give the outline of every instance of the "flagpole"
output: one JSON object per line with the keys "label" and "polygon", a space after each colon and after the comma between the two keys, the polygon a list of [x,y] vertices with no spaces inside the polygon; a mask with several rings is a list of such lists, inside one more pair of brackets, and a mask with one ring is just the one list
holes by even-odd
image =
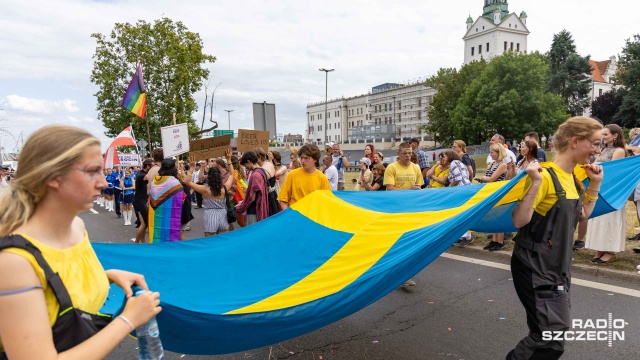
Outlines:
{"label": "flagpole", "polygon": [[140,150],[138,146],[137,142],[135,138],[133,130],[133,126],[131,122],[130,125],[130,129],[131,135],[135,144],[136,150],[139,157],[139,162],[138,166],[141,166],[140,159]]}

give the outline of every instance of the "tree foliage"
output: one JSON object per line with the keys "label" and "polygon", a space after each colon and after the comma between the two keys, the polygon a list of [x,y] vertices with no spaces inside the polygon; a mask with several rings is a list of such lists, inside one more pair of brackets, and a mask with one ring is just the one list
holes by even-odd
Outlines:
{"label": "tree foliage", "polygon": [[146,138],[147,131],[145,122],[120,106],[122,100],[135,69],[137,61],[141,61],[143,69],[147,99],[147,110],[146,117],[149,122],[151,141],[157,145],[161,142],[160,128],[172,124],[172,112],[176,113],[177,123],[188,123],[190,133],[199,131],[193,116],[197,106],[194,95],[202,86],[204,80],[208,78],[209,70],[202,66],[208,62],[215,62],[215,57],[203,53],[203,44],[199,34],[190,31],[180,22],[175,22],[166,17],[151,23],[140,20],[134,25],[127,23],[117,23],[109,35],[95,33],[90,36],[96,39],[97,45],[94,57],[94,66],[90,80],[100,87],[96,94],[98,116],[107,130],[105,134],[111,137],[115,136],[131,123],[138,138]]}
{"label": "tree foliage", "polygon": [[627,39],[621,55],[619,56],[617,72],[614,79],[616,85],[621,85],[624,87],[619,90],[622,100],[618,113],[614,117],[613,121],[621,126],[630,127],[640,126],[640,35],[634,35],[632,39]]}
{"label": "tree foliage", "polygon": [[455,139],[455,134],[451,116],[458,100],[464,93],[466,86],[471,83],[474,79],[481,75],[488,63],[482,58],[480,61],[474,61],[465,65],[458,71],[454,68],[442,68],[433,76],[426,80],[425,85],[434,88],[437,92],[427,107],[429,122],[424,128],[426,132],[433,135],[435,141],[450,145]]}
{"label": "tree foliage", "polygon": [[549,80],[549,89],[563,98],[568,111],[572,115],[577,115],[582,114],[583,109],[590,106],[590,101],[589,94],[591,90],[592,81],[590,76],[592,69],[589,63],[590,56],[583,57],[577,54],[575,45],[571,34],[567,30],[563,30],[559,33],[554,35],[550,51],[547,55],[549,59],[551,68],[551,72]]}
{"label": "tree foliage", "polygon": [[614,117],[622,103],[622,98],[619,91],[613,90],[604,93],[598,97],[592,102],[591,109],[591,116],[599,120],[606,125],[614,122]]}
{"label": "tree foliage", "polygon": [[501,56],[493,58],[481,75],[468,85],[462,97],[457,102],[451,118],[455,136],[471,144],[477,144],[487,139],[494,133],[499,133],[508,138],[521,138],[528,132],[551,133],[567,117],[566,110],[561,97],[546,91],[548,82],[549,66],[547,59],[539,53],[524,54],[512,52],[508,52]]}

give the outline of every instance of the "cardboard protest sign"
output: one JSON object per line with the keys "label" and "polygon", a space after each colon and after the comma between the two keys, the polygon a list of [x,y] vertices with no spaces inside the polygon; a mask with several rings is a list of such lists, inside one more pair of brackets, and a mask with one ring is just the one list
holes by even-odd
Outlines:
{"label": "cardboard protest sign", "polygon": [[231,135],[224,135],[215,137],[198,140],[190,142],[190,151],[189,156],[197,161],[211,159],[209,158],[221,157],[225,155],[225,151],[230,148]]}
{"label": "cardboard protest sign", "polygon": [[189,139],[188,128],[186,123],[178,124],[161,128],[162,145],[165,159],[170,157],[189,152]]}
{"label": "cardboard protest sign", "polygon": [[238,130],[237,147],[238,152],[244,152],[252,150],[258,147],[262,148],[266,152],[268,152],[269,142],[269,131],[264,131],[240,129]]}

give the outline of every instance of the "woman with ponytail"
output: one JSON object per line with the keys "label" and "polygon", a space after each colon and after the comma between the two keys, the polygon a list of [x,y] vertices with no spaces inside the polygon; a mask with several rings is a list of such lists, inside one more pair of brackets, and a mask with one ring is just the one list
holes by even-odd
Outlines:
{"label": "woman with ponytail", "polygon": [[[20,165],[16,179],[7,190],[0,192],[0,354],[0,358],[7,357],[12,360],[55,359],[63,352],[68,358],[87,359],[103,359],[131,332],[160,312],[158,293],[148,292],[137,297],[132,296],[132,284],[148,289],[142,275],[116,270],[104,271],[92,248],[83,221],[76,215],[93,207],[93,202],[107,186],[103,172],[103,161],[99,140],[85,130],[66,126],[47,126],[33,133],[25,144],[19,156]],[[97,315],[109,293],[109,282],[115,283],[123,289],[128,299],[122,314],[110,322]],[[88,328],[86,318],[91,318],[94,328]]]}
{"label": "woman with ponytail", "polygon": [[[602,125],[594,119],[583,117],[573,117],[561,124],[554,137],[556,158],[542,168],[537,161],[531,161],[525,170],[527,175],[524,191],[518,204],[512,212],[512,224],[519,229],[511,260],[511,269],[515,290],[527,314],[528,333],[507,356],[506,359],[559,359],[564,351],[564,339],[547,339],[542,335],[546,332],[562,332],[571,328],[570,299],[571,273],[573,246],[573,235],[579,220],[587,219],[593,211],[603,177],[602,167],[590,163],[590,158],[600,152]],[[573,173],[577,166],[581,167],[589,178],[589,186],[586,190],[582,184]]]}

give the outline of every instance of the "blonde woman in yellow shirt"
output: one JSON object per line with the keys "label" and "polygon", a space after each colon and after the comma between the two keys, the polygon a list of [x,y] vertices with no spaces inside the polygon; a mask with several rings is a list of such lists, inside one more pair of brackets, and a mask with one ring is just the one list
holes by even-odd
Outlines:
{"label": "blonde woman in yellow shirt", "polygon": [[[29,242],[38,249],[50,269],[60,277],[74,307],[62,309],[48,282],[43,269],[31,252],[13,247],[0,251],[0,357],[6,356],[12,360],[87,359],[103,359],[131,332],[160,312],[158,293],[148,292],[137,297],[132,297],[131,285],[138,285],[148,290],[142,275],[116,270],[104,271],[92,248],[83,221],[76,215],[91,208],[93,202],[107,185],[103,172],[103,160],[99,140],[85,130],[64,126],[49,126],[36,131],[25,144],[19,157],[20,169],[9,190],[0,193],[0,245],[4,248],[13,241]],[[122,314],[99,331],[82,331],[85,326],[83,317],[71,317],[83,313],[95,318],[108,295],[109,281],[123,288],[128,299]],[[77,340],[68,335],[77,335],[79,330],[87,340]],[[61,330],[59,325],[65,322],[72,326]]]}

